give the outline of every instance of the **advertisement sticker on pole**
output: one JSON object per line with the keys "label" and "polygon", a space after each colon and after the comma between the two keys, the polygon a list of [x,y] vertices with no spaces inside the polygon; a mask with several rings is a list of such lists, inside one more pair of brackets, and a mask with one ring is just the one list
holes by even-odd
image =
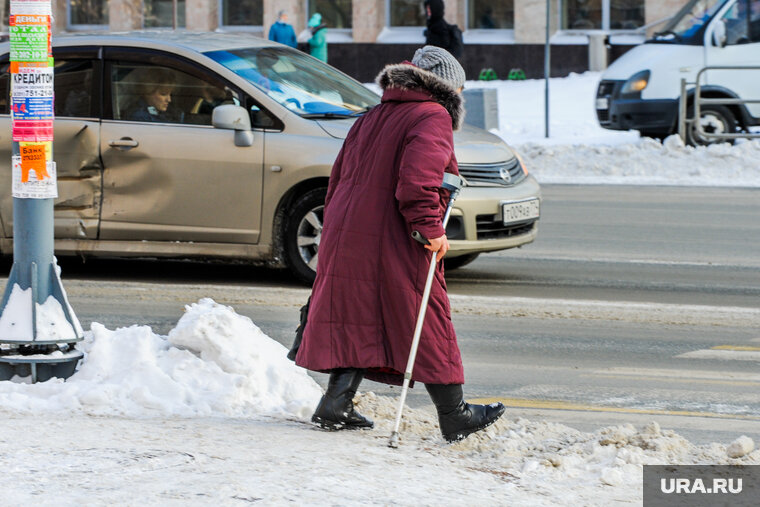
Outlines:
{"label": "advertisement sticker on pole", "polygon": [[13,210],[13,264],[0,305],[0,380],[30,376],[33,382],[71,376],[83,354],[74,345],[83,338],[83,330],[68,301],[60,279],[60,270],[54,255],[54,200],[58,195],[55,163],[53,159],[54,123],[54,64],[52,55],[51,32],[52,11],[51,0],[12,0],[10,4],[9,28],[10,44],[10,105],[13,148],[11,159]]}

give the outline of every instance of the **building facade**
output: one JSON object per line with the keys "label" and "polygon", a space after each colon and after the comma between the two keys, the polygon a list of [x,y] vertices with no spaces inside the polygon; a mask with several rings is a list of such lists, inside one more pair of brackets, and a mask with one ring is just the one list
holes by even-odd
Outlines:
{"label": "building facade", "polygon": [[[177,28],[198,31],[243,31],[265,37],[279,10],[285,10],[297,34],[303,30],[311,13],[320,12],[329,29],[330,62],[344,70],[353,56],[362,55],[361,60],[372,60],[374,55],[394,57],[397,52],[401,55],[424,42],[425,15],[422,0],[52,0],[55,19],[54,28],[55,33],[99,30],[112,31]],[[446,0],[446,21],[459,25],[463,32],[465,52],[462,61],[470,74],[482,63],[492,68],[503,66],[506,57],[508,66],[525,67],[534,60],[535,46],[544,44],[547,2],[550,8],[552,51],[559,53],[558,74],[582,69],[582,59],[591,33],[608,33],[610,43],[623,49],[640,42],[680,8],[687,0],[547,0]],[[3,22],[7,28],[9,0],[2,0]],[[350,72],[355,77],[367,78],[362,71]],[[572,63],[561,69],[562,59]]]}

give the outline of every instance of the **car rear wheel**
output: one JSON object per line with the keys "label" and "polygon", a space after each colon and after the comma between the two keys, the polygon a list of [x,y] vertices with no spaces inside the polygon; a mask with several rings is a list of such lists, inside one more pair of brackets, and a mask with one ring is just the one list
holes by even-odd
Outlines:
{"label": "car rear wheel", "polygon": [[466,255],[450,258],[444,258],[444,270],[452,270],[457,269],[469,264],[479,257],[480,253],[474,253]]}
{"label": "car rear wheel", "polygon": [[[700,117],[698,121],[705,133],[723,134],[734,133],[736,130],[736,120],[733,114],[727,107],[718,105],[708,105],[700,109]],[[692,123],[687,130],[687,143],[693,146],[714,144],[728,141],[722,139],[717,139],[700,134],[697,130],[697,123]],[[694,117],[693,108],[689,113],[688,117]]]}
{"label": "car rear wheel", "polygon": [[315,280],[324,213],[324,204],[326,193],[326,188],[319,188],[307,192],[296,200],[288,215],[285,230],[285,262],[294,275],[300,280],[311,285]]}

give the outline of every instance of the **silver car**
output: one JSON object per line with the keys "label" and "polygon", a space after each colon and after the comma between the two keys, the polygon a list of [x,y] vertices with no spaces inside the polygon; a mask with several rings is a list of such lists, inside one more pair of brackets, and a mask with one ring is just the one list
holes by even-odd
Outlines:
{"label": "silver car", "polygon": [[[243,34],[139,32],[134,34],[55,37],[55,129],[54,158],[57,164],[59,196],[55,203],[55,246],[57,254],[117,256],[222,258],[283,263],[299,278],[308,282],[314,278],[321,231],[322,209],[331,166],[353,121],[381,100],[359,82],[297,50]],[[447,231],[451,246],[446,262],[449,269],[463,265],[482,253],[520,246],[535,240],[540,209],[540,187],[517,156],[501,139],[480,129],[466,127],[455,135],[456,153],[466,185],[456,203]],[[0,104],[0,165],[0,188],[11,188],[11,118],[9,112],[9,44],[0,44],[0,86],[4,99]],[[9,189],[0,196],[0,252],[12,253],[12,200]]]}

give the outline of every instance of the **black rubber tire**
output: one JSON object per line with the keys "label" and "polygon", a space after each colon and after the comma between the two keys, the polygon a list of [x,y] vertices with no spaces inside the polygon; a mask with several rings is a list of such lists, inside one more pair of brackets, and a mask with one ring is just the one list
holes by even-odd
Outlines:
{"label": "black rubber tire", "polygon": [[[321,235],[321,222],[323,218],[324,204],[327,188],[317,188],[307,192],[295,200],[285,219],[284,236],[284,253],[286,265],[297,279],[309,285],[313,284],[316,274],[316,258],[318,254],[318,242]],[[314,237],[317,241],[313,244],[299,246],[298,241],[299,236],[306,238]],[[316,216],[320,226],[317,230],[307,219],[307,215],[313,212],[312,221]]]}
{"label": "black rubber tire", "polygon": [[[724,106],[718,105],[708,105],[700,108],[700,120],[709,122],[708,128],[704,130],[709,133],[732,133],[736,132],[737,122],[731,110]],[[733,140],[728,140],[704,138],[696,134],[696,124],[691,124],[687,129],[687,144],[694,146],[701,146],[725,142],[733,143]],[[693,105],[689,110],[687,117],[694,117]]]}
{"label": "black rubber tire", "polygon": [[478,253],[474,253],[461,256],[449,258],[444,258],[444,267],[445,271],[454,270],[465,266],[477,259],[480,254]]}

